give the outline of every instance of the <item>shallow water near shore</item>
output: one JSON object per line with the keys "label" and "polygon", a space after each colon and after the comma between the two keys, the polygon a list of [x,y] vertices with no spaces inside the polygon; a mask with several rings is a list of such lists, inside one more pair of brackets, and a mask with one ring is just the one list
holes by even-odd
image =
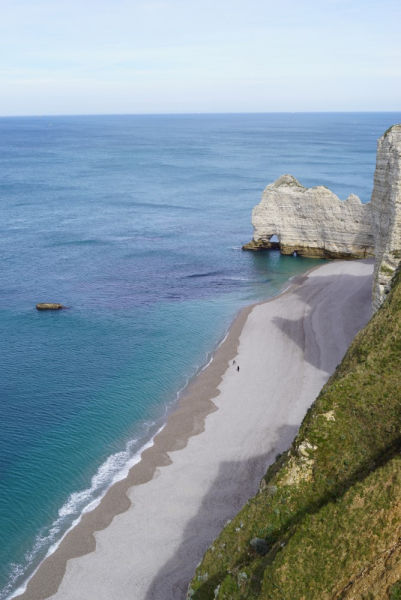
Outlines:
{"label": "shallow water near shore", "polygon": [[[368,114],[51,117],[0,119],[2,231],[0,238],[2,265],[0,324],[1,374],[0,447],[0,598],[6,598],[32,572],[46,553],[87,506],[102,495],[115,479],[122,476],[141,448],[162,423],[167,410],[185,384],[208,360],[240,308],[278,293],[293,276],[303,273],[319,261],[281,256],[276,252],[255,254],[241,252],[241,245],[252,238],[251,211],[266,184],[289,172],[307,186],[323,184],[343,198],[354,192],[368,202],[372,187],[377,139],[401,114]],[[37,302],[63,302],[69,309],[41,314],[34,309]]]}

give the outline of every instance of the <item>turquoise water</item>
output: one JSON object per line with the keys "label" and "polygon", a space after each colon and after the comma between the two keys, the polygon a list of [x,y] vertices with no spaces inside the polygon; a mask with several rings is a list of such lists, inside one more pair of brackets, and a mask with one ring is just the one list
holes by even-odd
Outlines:
{"label": "turquoise water", "polygon": [[[282,257],[276,252],[255,254],[241,252],[241,245],[252,238],[251,211],[266,184],[289,172],[307,186],[325,184],[342,198],[356,192],[365,203],[371,195],[377,138],[392,124],[401,121],[401,114],[297,114],[0,118],[0,198],[2,209],[0,248],[2,275],[0,282],[0,586],[2,599],[22,584],[75,519],[119,477],[158,428],[181,388],[208,360],[240,307],[278,293],[293,275],[302,273],[318,262],[297,257]],[[33,307],[40,301],[63,302],[69,310],[41,314]]]}

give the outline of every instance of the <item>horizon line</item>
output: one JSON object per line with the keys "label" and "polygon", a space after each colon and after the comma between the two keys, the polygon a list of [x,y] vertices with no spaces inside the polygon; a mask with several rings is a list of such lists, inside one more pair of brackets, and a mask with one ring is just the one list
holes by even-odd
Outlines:
{"label": "horizon line", "polygon": [[323,111],[238,111],[216,112],[212,111],[200,112],[173,112],[165,113],[161,112],[143,113],[128,113],[124,112],[118,113],[75,113],[33,114],[0,115],[0,119],[13,118],[28,118],[67,117],[89,117],[112,116],[193,116],[216,115],[254,115],[277,114],[366,114],[389,114],[393,113],[397,114],[401,114],[401,110],[362,110],[358,111],[352,110],[345,110],[339,111],[331,110]]}

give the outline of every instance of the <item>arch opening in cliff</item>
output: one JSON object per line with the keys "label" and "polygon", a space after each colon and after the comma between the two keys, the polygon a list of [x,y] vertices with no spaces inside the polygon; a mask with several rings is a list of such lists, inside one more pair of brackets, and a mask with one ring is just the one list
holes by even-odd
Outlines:
{"label": "arch opening in cliff", "polygon": [[273,234],[269,239],[269,245],[270,249],[278,249],[278,251],[281,247],[279,236],[277,234]]}

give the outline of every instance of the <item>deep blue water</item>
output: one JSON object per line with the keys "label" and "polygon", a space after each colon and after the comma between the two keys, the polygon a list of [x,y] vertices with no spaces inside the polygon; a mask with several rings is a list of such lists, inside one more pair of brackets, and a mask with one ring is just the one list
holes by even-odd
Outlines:
{"label": "deep blue water", "polygon": [[[100,496],[161,424],[167,408],[190,377],[207,362],[239,308],[277,293],[293,275],[304,272],[317,261],[268,253],[245,253],[239,248],[252,237],[251,211],[266,184],[289,172],[307,186],[323,184],[343,198],[354,192],[366,203],[371,196],[377,138],[392,124],[401,121],[401,113],[364,114],[301,114],[55,117],[0,119],[0,262],[0,586],[2,599],[25,580],[46,553],[89,503]],[[40,313],[33,307],[40,301],[62,302],[70,309],[54,313]]]}

